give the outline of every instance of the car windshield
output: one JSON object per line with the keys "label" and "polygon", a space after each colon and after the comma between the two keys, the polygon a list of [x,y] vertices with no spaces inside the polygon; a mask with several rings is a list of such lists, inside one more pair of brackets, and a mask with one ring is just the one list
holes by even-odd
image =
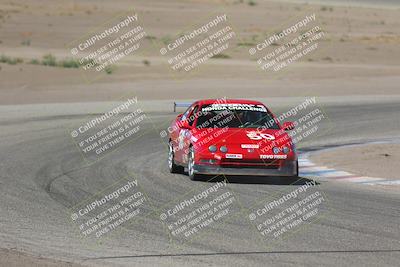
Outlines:
{"label": "car windshield", "polygon": [[265,129],[279,129],[279,127],[275,121],[272,114],[262,105],[231,103],[226,104],[217,104],[203,105],[197,114],[198,119],[196,126],[198,128],[222,128],[226,127],[231,128],[257,128],[262,127]]}

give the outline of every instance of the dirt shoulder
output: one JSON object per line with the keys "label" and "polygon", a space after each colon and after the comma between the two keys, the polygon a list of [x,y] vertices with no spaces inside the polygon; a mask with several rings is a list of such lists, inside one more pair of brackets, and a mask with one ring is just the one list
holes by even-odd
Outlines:
{"label": "dirt shoulder", "polygon": [[[115,64],[110,72],[92,73],[60,63],[72,57],[68,44],[85,36],[94,29],[103,29],[105,22],[133,8],[131,1],[96,2],[90,1],[81,1],[67,5],[62,1],[45,0],[41,1],[24,0],[0,3],[0,105],[16,104],[102,101],[117,99],[127,94],[137,94],[141,99],[200,98],[216,98],[221,96],[240,97],[328,96],[355,95],[398,95],[399,72],[400,23],[397,10],[340,6],[333,7],[287,3],[280,1],[255,1],[256,5],[249,5],[247,1],[192,0],[188,1],[174,0],[169,1],[153,0],[135,1],[134,9],[148,36],[141,41],[141,49]],[[212,58],[191,72],[173,71],[166,58],[160,55],[160,48],[174,40],[183,32],[189,32],[217,14],[227,14],[229,24],[236,33],[224,54],[225,58]],[[312,14],[316,15],[315,25],[320,27],[324,33],[316,50],[299,59],[288,67],[278,71],[264,71],[257,65],[256,58],[249,55],[249,49],[262,42],[273,33],[278,32]],[[53,64],[42,65],[45,56],[54,60]]]}
{"label": "dirt shoulder", "polygon": [[324,152],[311,156],[311,160],[318,165],[322,165],[340,170],[347,171],[359,175],[373,177],[392,179],[400,179],[400,175],[397,168],[398,164],[400,161],[400,144],[373,144],[370,145],[337,149],[330,151]]}
{"label": "dirt shoulder", "polygon": [[69,262],[61,261],[45,258],[29,255],[18,251],[6,249],[0,249],[0,267],[28,267],[34,266],[49,267],[82,267],[85,265],[76,264]]}

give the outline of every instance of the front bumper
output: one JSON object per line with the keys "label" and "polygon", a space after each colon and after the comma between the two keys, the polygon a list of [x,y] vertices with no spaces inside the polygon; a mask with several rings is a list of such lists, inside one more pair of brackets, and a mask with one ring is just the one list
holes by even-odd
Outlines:
{"label": "front bumper", "polygon": [[288,177],[298,175],[297,170],[297,161],[285,161],[283,165],[276,169],[267,169],[254,167],[251,168],[247,167],[243,168],[237,167],[225,167],[218,165],[202,165],[194,164],[194,171],[196,174],[219,175],[235,175],[258,176],[283,176]]}

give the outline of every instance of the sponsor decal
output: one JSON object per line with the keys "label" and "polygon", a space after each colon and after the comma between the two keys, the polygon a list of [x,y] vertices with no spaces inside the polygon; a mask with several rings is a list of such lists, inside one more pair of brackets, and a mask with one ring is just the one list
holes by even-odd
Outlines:
{"label": "sponsor decal", "polygon": [[218,160],[221,160],[222,157],[220,155],[214,154],[214,158]]}
{"label": "sponsor decal", "polygon": [[257,144],[241,144],[241,148],[246,149],[258,149],[259,147],[259,145]]}
{"label": "sponsor decal", "polygon": [[254,131],[250,131],[246,133],[247,137],[252,140],[258,140],[265,139],[270,141],[275,140],[275,137],[273,135],[265,133],[261,133]]}
{"label": "sponsor decal", "polygon": [[226,154],[225,156],[226,158],[235,159],[241,159],[243,158],[242,154]]}
{"label": "sponsor decal", "polygon": [[227,110],[247,111],[252,111],[267,112],[267,109],[262,105],[247,104],[233,103],[220,103],[216,104],[213,104],[209,106],[202,108],[202,111],[217,111],[224,110],[229,109]]}
{"label": "sponsor decal", "polygon": [[287,157],[287,155],[260,155],[260,159],[286,159]]}

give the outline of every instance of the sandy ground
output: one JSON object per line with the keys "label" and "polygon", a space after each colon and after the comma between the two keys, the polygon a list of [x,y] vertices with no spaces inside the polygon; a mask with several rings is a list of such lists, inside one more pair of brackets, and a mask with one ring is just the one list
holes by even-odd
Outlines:
{"label": "sandy ground", "polygon": [[346,148],[342,148],[319,153],[311,157],[311,160],[317,164],[345,171],[359,175],[373,177],[392,179],[400,179],[398,168],[398,164],[400,161],[400,145],[396,144],[371,144],[373,145],[358,146]]}
{"label": "sandy ground", "polygon": [[0,249],[0,266],[3,267],[61,267],[84,267],[82,265],[54,260],[30,255],[13,250],[4,249]]}
{"label": "sandy ground", "polygon": [[[391,95],[398,94],[400,50],[400,31],[399,10],[340,6],[305,5],[278,1],[257,1],[255,6],[248,5],[247,1],[187,0],[162,1],[158,0],[120,1],[84,1],[74,2],[42,0],[19,0],[15,1],[3,1],[0,5],[0,55],[23,58],[24,63],[13,65],[0,62],[0,104],[24,104],[29,103],[103,101],[117,99],[121,96],[133,92],[143,99],[161,99],[208,98],[228,95],[232,97],[259,97],[315,95],[319,96],[346,95]],[[143,40],[142,49],[118,63],[113,73],[91,81],[93,75],[80,69],[71,69],[28,64],[33,59],[40,59],[49,52],[59,60],[70,57],[69,43],[102,26],[104,22],[132,8],[138,13],[139,19],[150,38]],[[159,51],[165,39],[175,39],[181,33],[203,24],[216,14],[228,14],[228,21],[236,33],[236,37],[227,51],[228,59],[212,59],[189,73],[173,71],[168,67],[167,58],[161,56]],[[325,33],[318,49],[279,72],[265,72],[260,69],[254,59],[249,56],[248,49],[272,34],[295,23],[304,17],[316,13],[316,23]],[[143,64],[144,59],[150,64]]]}

